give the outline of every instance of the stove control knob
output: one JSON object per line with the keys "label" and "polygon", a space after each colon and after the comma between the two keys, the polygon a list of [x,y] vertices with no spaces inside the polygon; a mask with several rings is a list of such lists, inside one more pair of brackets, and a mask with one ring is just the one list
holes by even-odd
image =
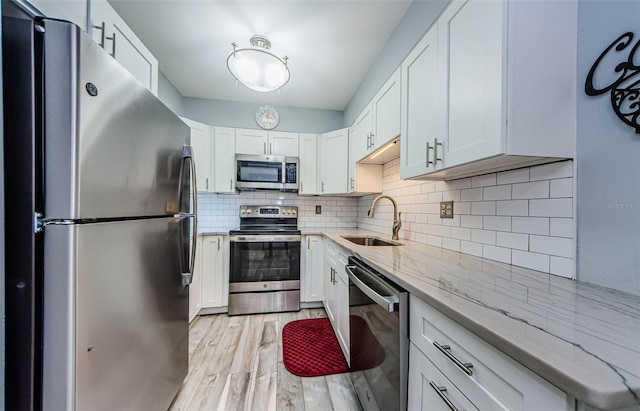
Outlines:
{"label": "stove control knob", "polygon": [[295,209],[293,209],[292,212],[293,216],[294,215],[297,213]]}
{"label": "stove control knob", "polygon": [[242,215],[246,214],[246,210],[242,209],[244,210],[241,210],[241,215]]}
{"label": "stove control knob", "polygon": [[247,214],[251,214],[251,209],[248,209],[246,210]]}

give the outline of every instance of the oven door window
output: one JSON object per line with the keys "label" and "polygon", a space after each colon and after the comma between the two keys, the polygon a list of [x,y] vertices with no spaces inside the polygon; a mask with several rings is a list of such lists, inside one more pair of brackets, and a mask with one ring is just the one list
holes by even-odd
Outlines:
{"label": "oven door window", "polygon": [[231,242],[230,282],[288,281],[289,280],[300,280],[300,255],[301,247],[300,242]]}
{"label": "oven door window", "polygon": [[283,171],[283,167],[281,162],[271,162],[249,161],[237,160],[237,181],[244,182],[257,182],[282,183],[283,179],[282,175]]}

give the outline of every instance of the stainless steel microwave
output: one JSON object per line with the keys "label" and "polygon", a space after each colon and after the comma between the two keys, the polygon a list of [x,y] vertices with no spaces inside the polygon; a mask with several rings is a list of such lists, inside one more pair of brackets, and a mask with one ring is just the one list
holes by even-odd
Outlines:
{"label": "stainless steel microwave", "polygon": [[296,157],[272,156],[262,155],[236,155],[236,188],[239,190],[258,190],[263,189],[270,190],[291,191],[298,192],[298,179],[299,159]]}

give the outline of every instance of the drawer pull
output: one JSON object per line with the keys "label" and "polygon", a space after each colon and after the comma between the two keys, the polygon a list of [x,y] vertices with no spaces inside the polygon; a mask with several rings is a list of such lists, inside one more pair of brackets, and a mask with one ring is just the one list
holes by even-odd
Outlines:
{"label": "drawer pull", "polygon": [[474,365],[470,363],[463,363],[452,354],[451,354],[449,345],[441,345],[434,340],[433,345],[448,358],[453,362],[468,375],[470,376],[474,373],[471,369]]}
{"label": "drawer pull", "polygon": [[451,411],[458,411],[457,407],[455,407],[455,406],[444,393],[447,391],[446,387],[442,386],[442,387],[437,385],[434,381],[430,381],[430,385],[442,400],[444,401]]}

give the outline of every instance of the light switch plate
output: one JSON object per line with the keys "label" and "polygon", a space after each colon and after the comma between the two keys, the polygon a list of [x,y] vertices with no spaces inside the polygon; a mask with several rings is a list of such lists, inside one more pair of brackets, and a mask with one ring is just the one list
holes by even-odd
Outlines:
{"label": "light switch plate", "polygon": [[440,218],[453,218],[454,216],[453,201],[443,201],[445,202],[440,202]]}

